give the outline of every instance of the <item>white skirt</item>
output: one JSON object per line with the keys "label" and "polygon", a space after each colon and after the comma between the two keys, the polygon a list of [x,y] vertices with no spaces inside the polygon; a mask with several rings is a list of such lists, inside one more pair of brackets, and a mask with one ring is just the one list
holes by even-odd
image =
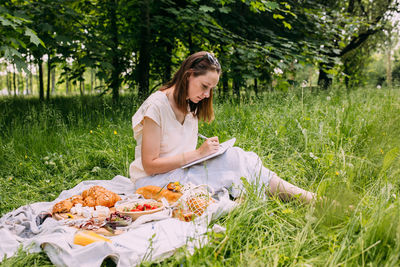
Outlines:
{"label": "white skirt", "polygon": [[232,197],[238,197],[243,189],[242,177],[246,179],[250,184],[256,184],[258,188],[264,188],[269,185],[269,182],[276,174],[263,166],[260,158],[253,152],[247,152],[240,148],[236,147],[231,147],[224,154],[184,169],[179,168],[169,172],[145,177],[136,181],[135,185],[136,189],[148,185],[154,185],[164,187],[169,183],[178,181],[183,184],[190,182],[196,185],[202,184],[206,184],[212,188],[216,194],[224,188],[227,189]]}

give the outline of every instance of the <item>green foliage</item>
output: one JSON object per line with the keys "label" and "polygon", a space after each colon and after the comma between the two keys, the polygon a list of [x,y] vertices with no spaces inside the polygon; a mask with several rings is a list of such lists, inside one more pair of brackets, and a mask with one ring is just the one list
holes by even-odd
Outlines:
{"label": "green foliage", "polygon": [[[232,88],[237,97],[243,89],[248,90],[247,84],[256,80],[262,89],[271,87],[273,69],[277,67],[286,72],[295,73],[307,65],[319,66],[325,72],[327,79],[341,78],[342,72],[353,79],[353,84],[358,85],[365,76],[363,68],[368,53],[360,47],[368,36],[375,34],[385,27],[389,16],[388,11],[399,0],[366,2],[362,1],[329,1],[309,0],[301,2],[295,1],[226,0],[214,1],[172,1],[168,0],[154,1],[147,0],[123,1],[77,1],[47,0],[43,1],[11,1],[0,9],[1,32],[3,37],[0,50],[7,58],[17,58],[41,65],[43,56],[47,54],[50,70],[56,65],[62,69],[60,82],[71,83],[83,82],[86,69],[95,69],[97,78],[105,83],[104,92],[112,89],[114,100],[118,100],[119,88],[125,84],[133,91],[145,96],[170,79],[173,72],[187,55],[202,50],[213,51],[221,61],[224,75],[224,94]],[[377,42],[369,42],[368,52],[376,48],[374,44],[383,41],[377,38]],[[346,71],[340,68],[344,63]],[[282,82],[282,87],[288,87]]]}
{"label": "green foliage", "polygon": [[[188,266],[298,265],[343,265],[354,266],[370,264],[374,266],[388,265],[393,266],[399,265],[400,241],[399,223],[396,219],[400,214],[399,187],[400,162],[398,155],[400,129],[399,106],[400,96],[398,91],[385,89],[377,90],[364,88],[346,93],[342,90],[314,93],[296,88],[285,93],[274,92],[241,101],[216,98],[216,120],[210,124],[199,123],[199,132],[209,136],[216,135],[223,141],[233,137],[237,137],[237,146],[260,155],[264,165],[292,183],[338,201],[334,203],[327,201],[310,206],[293,203],[285,203],[273,198],[265,200],[259,199],[260,189],[246,183],[247,192],[241,205],[228,215],[216,222],[227,228],[225,233],[209,233],[209,244],[195,251],[193,255],[183,247],[173,256],[159,263],[143,263],[143,265]],[[130,123],[130,118],[140,104],[140,100],[130,95],[121,96],[121,106],[113,109],[110,97],[62,97],[51,99],[46,106],[35,99],[7,98],[0,100],[0,201],[0,213],[4,214],[22,205],[39,201],[52,201],[63,190],[70,188],[83,180],[96,179],[109,179],[118,174],[127,176],[129,163],[134,159],[134,142]],[[2,266],[42,266],[51,264],[44,253],[28,255],[21,250],[16,256],[2,262]],[[351,204],[353,209],[346,208]]]}
{"label": "green foliage", "polygon": [[[23,69],[27,72],[29,72],[26,65],[24,57],[19,50],[21,48],[25,49],[29,43],[31,43],[36,46],[39,47],[39,46],[44,47],[45,45],[43,41],[39,39],[35,31],[30,28],[32,21],[28,19],[25,13],[21,12],[15,12],[15,14],[4,6],[0,6],[0,25],[1,23],[0,33],[1,37],[0,42],[0,56],[5,58],[6,60],[15,64],[19,70]],[[24,37],[29,37],[26,41]]]}

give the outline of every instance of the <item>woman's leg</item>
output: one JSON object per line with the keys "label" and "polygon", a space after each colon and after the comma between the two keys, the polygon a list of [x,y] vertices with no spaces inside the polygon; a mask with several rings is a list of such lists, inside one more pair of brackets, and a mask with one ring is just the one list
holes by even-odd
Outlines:
{"label": "woman's leg", "polygon": [[280,178],[276,175],[275,175],[270,179],[269,186],[269,192],[271,195],[275,195],[279,197],[281,199],[285,201],[296,199],[298,198],[300,200],[306,203],[311,203],[316,198],[316,194],[305,190],[298,187]]}

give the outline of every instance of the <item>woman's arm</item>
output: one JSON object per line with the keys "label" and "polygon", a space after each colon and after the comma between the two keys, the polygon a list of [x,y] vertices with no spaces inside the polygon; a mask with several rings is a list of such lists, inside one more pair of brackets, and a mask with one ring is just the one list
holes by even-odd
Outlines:
{"label": "woman's arm", "polygon": [[152,119],[145,117],[143,121],[142,146],[141,151],[143,168],[148,175],[163,173],[176,169],[188,163],[209,155],[218,151],[219,147],[218,137],[214,137],[207,139],[198,149],[178,154],[177,155],[163,158],[159,157],[160,153],[161,139],[161,128]]}

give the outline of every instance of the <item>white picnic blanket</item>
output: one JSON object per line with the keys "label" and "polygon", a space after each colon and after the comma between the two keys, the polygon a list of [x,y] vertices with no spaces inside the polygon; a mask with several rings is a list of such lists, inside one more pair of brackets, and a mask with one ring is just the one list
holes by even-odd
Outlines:
{"label": "white picnic blanket", "polygon": [[38,252],[42,249],[46,252],[53,264],[57,266],[100,266],[105,258],[111,258],[120,267],[137,265],[143,261],[160,259],[172,255],[176,249],[186,245],[190,251],[207,243],[206,233],[211,230],[218,231],[224,231],[222,227],[214,224],[213,229],[209,229],[210,222],[227,213],[235,207],[235,203],[230,200],[226,190],[218,196],[218,201],[210,205],[204,214],[191,222],[185,222],[170,217],[170,212],[166,210],[150,215],[142,216],[131,225],[130,230],[118,236],[110,237],[112,242],[96,242],[86,246],[82,246],[73,244],[73,237],[77,230],[51,218],[46,219],[42,225],[36,226],[36,216],[44,211],[50,211],[55,203],[59,201],[80,193],[94,185],[100,185],[121,195],[132,196],[134,192],[133,184],[127,177],[117,176],[110,180],[95,180],[82,182],[73,188],[62,192],[57,199],[51,202],[41,202],[23,206],[4,215],[0,220],[0,261],[5,257],[12,257],[21,245],[26,250],[33,253]]}

